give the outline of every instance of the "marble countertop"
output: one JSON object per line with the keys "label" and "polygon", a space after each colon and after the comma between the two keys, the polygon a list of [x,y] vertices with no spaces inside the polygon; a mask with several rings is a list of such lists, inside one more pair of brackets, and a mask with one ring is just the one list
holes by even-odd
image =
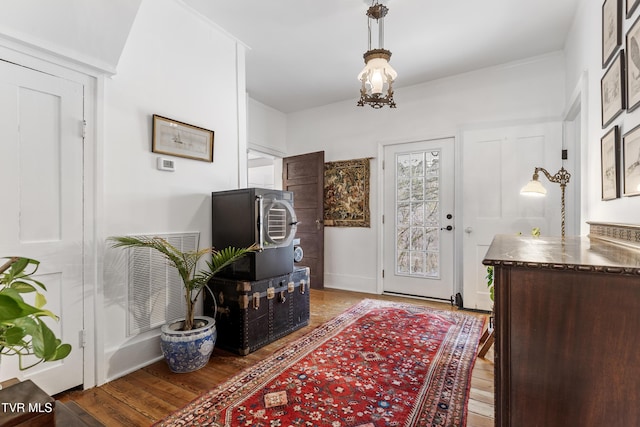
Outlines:
{"label": "marble countertop", "polygon": [[515,266],[532,268],[569,269],[584,271],[596,271],[608,273],[627,274],[640,274],[640,250],[604,241],[600,239],[578,236],[562,237],[539,237],[508,235],[496,235],[483,261],[484,265],[494,265]]}

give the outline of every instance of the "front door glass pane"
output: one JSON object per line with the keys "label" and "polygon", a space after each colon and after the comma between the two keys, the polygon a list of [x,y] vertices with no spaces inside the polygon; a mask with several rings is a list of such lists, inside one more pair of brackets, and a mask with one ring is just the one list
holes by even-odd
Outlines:
{"label": "front door glass pane", "polygon": [[396,196],[395,204],[396,220],[395,225],[396,247],[396,274],[400,275],[430,278],[440,278],[440,265],[439,261],[440,253],[440,150],[396,154],[395,192]]}

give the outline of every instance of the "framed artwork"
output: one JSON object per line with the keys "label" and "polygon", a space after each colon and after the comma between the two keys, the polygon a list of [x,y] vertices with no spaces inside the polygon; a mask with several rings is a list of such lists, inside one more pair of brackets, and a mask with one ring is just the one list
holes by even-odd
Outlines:
{"label": "framed artwork", "polygon": [[324,163],[324,225],[340,227],[370,227],[369,191],[370,171],[370,158],[359,159]]}
{"label": "framed artwork", "polygon": [[626,34],[626,50],[627,54],[626,67],[626,101],[627,111],[632,111],[640,105],[640,18],[638,18]]}
{"label": "framed artwork", "polygon": [[601,105],[602,127],[604,128],[612,122],[614,118],[618,116],[625,108],[624,61],[624,52],[622,49],[612,63],[604,75],[601,80]]}
{"label": "framed artwork", "polygon": [[640,195],[640,125],[625,134],[623,138],[623,160],[624,188],[624,196],[631,196]]}
{"label": "framed artwork", "polygon": [[619,176],[618,172],[619,166],[619,126],[615,126],[601,138],[601,166],[602,200],[611,200],[619,197]]}
{"label": "framed artwork", "polygon": [[620,6],[621,0],[605,0],[602,7],[602,67],[605,68],[616,52],[621,43],[621,19]]}
{"label": "framed artwork", "polygon": [[213,162],[213,153],[214,131],[181,122],[157,115],[153,115],[153,125],[152,152],[198,160],[209,162]]}
{"label": "framed artwork", "polygon": [[630,18],[640,3],[640,0],[626,0],[626,19]]}

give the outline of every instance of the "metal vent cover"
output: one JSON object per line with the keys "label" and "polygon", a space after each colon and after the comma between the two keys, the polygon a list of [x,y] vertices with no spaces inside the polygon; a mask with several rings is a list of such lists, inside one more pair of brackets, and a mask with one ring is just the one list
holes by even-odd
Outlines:
{"label": "metal vent cover", "polygon": [[[184,298],[184,291],[182,282],[174,267],[170,266],[163,255],[154,250],[146,248],[128,248],[128,324],[127,328],[129,336],[137,335],[143,332],[151,330],[171,321],[185,316],[186,308]],[[197,250],[199,242],[199,232],[187,233],[155,234],[153,236],[164,238],[171,244],[182,251]],[[135,237],[144,237],[139,235]]]}

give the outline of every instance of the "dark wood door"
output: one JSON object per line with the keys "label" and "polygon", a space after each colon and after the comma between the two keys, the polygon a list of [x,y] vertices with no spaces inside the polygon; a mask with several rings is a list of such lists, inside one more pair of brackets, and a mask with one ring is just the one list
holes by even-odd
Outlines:
{"label": "dark wood door", "polygon": [[283,158],[283,189],[294,192],[294,208],[299,222],[296,237],[300,239],[300,245],[304,252],[303,260],[298,264],[310,267],[310,283],[312,288],[320,289],[324,287],[324,235],[323,210],[324,161],[324,151]]}

